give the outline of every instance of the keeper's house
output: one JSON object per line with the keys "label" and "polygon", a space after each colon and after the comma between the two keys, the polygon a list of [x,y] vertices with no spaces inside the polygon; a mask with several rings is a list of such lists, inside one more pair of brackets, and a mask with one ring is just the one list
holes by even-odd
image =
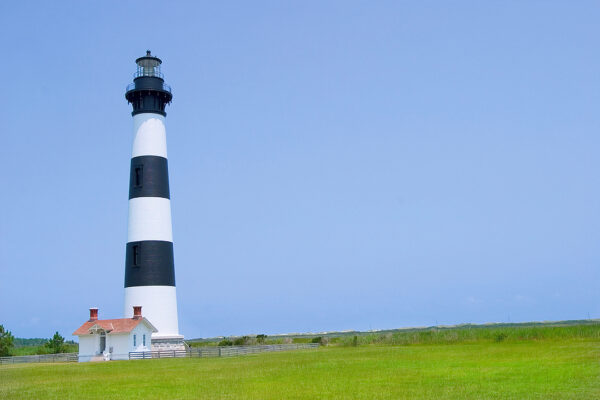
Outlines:
{"label": "keeper's house", "polygon": [[129,352],[151,350],[151,334],[158,331],[146,318],[142,317],[141,306],[134,306],[133,318],[98,320],[98,308],[90,308],[90,319],[72,334],[79,337],[79,362],[90,361],[125,360],[129,359]]}

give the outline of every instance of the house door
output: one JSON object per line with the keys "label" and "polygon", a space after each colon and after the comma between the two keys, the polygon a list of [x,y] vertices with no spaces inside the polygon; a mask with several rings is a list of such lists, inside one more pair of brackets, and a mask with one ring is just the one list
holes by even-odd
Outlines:
{"label": "house door", "polygon": [[100,336],[100,348],[99,353],[103,353],[105,351],[106,345],[106,337],[104,333],[103,332]]}

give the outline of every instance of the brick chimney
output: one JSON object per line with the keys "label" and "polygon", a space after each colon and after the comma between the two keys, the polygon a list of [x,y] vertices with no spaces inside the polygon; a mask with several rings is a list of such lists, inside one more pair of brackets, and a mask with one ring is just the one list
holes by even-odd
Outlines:
{"label": "brick chimney", "polygon": [[142,318],[142,306],[133,306],[133,319],[138,319]]}
{"label": "brick chimney", "polygon": [[95,308],[89,308],[90,313],[90,317],[89,322],[98,320],[98,308],[93,307]]}

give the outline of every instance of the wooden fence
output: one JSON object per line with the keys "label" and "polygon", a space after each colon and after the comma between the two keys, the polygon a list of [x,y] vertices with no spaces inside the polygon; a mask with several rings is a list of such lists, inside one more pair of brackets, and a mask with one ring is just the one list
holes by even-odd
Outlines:
{"label": "wooden fence", "polygon": [[[218,347],[214,346],[192,347],[185,350],[172,350],[141,352],[129,352],[129,359],[182,358],[215,357],[228,357],[267,352],[283,351],[305,349],[312,349],[320,347],[318,343],[300,343],[298,344],[255,345],[251,346],[226,346]],[[58,354],[37,355],[4,357],[0,357],[0,364],[35,363],[78,362],[78,353],[60,353]]]}
{"label": "wooden fence", "polygon": [[193,347],[186,350],[169,350],[141,352],[129,352],[129,359],[145,359],[168,358],[177,358],[218,357],[227,357],[268,352],[283,351],[303,349],[311,349],[320,347],[318,343],[300,343],[298,344],[255,345],[253,346],[215,346]]}
{"label": "wooden fence", "polygon": [[4,357],[0,357],[0,364],[32,363],[42,363],[65,362],[78,362],[78,353],[59,353],[57,354],[35,355],[22,356]]}

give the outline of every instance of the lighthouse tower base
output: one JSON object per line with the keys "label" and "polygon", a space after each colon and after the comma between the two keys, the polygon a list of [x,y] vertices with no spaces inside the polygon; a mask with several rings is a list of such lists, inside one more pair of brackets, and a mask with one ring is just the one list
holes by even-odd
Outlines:
{"label": "lighthouse tower base", "polygon": [[158,332],[152,333],[151,342],[152,351],[181,350],[185,350],[184,336],[179,334],[178,329],[178,325],[176,295],[176,288],[173,286],[137,286],[137,287],[125,287],[125,305],[124,314],[126,318],[132,318],[132,314],[133,306],[142,306],[144,317],[157,328]]}
{"label": "lighthouse tower base", "polygon": [[179,336],[165,337],[152,337],[151,341],[151,345],[152,351],[157,351],[186,350],[186,346],[184,342],[184,337],[180,335]]}

